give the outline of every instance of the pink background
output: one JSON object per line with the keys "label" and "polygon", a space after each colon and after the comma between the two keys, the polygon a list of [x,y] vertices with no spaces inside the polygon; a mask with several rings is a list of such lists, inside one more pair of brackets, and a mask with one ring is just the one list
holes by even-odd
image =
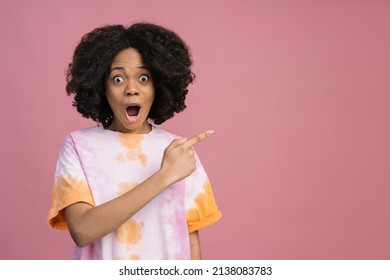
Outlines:
{"label": "pink background", "polygon": [[0,259],[69,259],[74,246],[67,232],[51,230],[46,223],[47,212],[50,207],[54,168],[62,139],[70,131],[95,124],[77,114],[65,92],[64,71],[81,36],[99,25],[116,23],[127,24],[142,20],[151,21],[176,30],[191,46],[197,78],[188,98],[188,110],[162,126],[167,130],[187,137],[207,129],[216,129],[216,135],[198,145],[197,149],[212,181],[215,195],[224,216],[219,222],[201,231],[203,254],[205,259],[390,259],[390,28],[390,1],[310,1],[240,1],[91,1],[69,0],[64,1],[2,1],[0,5],[0,48],[1,114]]}

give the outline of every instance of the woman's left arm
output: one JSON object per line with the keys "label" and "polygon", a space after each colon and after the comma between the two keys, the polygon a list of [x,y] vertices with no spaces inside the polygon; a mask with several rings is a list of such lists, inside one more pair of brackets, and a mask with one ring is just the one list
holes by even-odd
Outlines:
{"label": "woman's left arm", "polygon": [[189,237],[190,245],[191,259],[194,260],[201,260],[202,258],[201,254],[200,241],[199,235],[198,231],[195,231],[191,233],[190,232]]}

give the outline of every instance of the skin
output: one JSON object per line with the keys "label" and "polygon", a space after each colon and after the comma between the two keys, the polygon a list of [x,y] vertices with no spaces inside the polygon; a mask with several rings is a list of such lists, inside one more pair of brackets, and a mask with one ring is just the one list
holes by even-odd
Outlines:
{"label": "skin", "polygon": [[[73,204],[64,209],[70,233],[77,246],[81,247],[86,246],[101,238],[119,227],[159,194],[172,185],[190,175],[196,168],[193,146],[213,134],[213,130],[208,130],[189,139],[184,138],[173,140],[169,146],[165,149],[160,169],[150,177],[140,184],[126,193],[110,201],[95,207],[83,202]],[[115,115],[110,129],[125,133],[148,133],[152,127],[147,121],[147,117],[154,98],[154,87],[149,71],[144,67],[140,54],[134,49],[129,48],[119,53],[115,58],[106,81],[106,96]],[[200,243],[198,231],[189,234],[191,253],[191,259],[201,259]],[[135,120],[127,118],[125,109],[129,102],[135,102],[141,106],[140,117]],[[143,78],[149,74],[149,79]]]}
{"label": "skin", "polygon": [[[138,134],[142,134],[147,133],[151,130],[151,126],[148,122],[148,115],[154,100],[155,94],[151,73],[143,63],[142,58],[138,51],[133,48],[127,48],[117,54],[112,63],[110,71],[106,79],[106,97],[114,114],[114,119],[109,129],[123,133]],[[137,120],[133,120],[127,116],[126,109],[132,103],[136,103],[140,105],[141,109]]]}
{"label": "skin", "polygon": [[190,245],[191,259],[194,260],[201,260],[202,258],[201,253],[200,240],[198,231],[196,231],[189,234]]}

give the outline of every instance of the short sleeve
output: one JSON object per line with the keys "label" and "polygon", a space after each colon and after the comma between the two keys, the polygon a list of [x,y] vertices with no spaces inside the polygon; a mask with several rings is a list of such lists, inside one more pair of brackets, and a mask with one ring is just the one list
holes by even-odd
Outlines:
{"label": "short sleeve", "polygon": [[222,215],[216,204],[210,182],[206,173],[197,155],[196,156],[197,169],[189,176],[185,180],[185,203],[187,224],[189,233],[196,231],[209,225],[214,223],[220,219]]}
{"label": "short sleeve", "polygon": [[50,226],[56,229],[61,229],[65,230],[68,228],[63,210],[68,206],[77,202],[84,202],[94,206],[94,201],[81,164],[74,141],[69,134],[65,139],[61,148],[56,168],[54,182],[52,197],[52,205],[48,215],[48,222]]}

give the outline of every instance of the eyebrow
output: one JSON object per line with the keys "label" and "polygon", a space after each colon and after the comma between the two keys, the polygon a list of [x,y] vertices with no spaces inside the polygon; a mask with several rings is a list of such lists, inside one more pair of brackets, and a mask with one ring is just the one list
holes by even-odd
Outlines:
{"label": "eyebrow", "polygon": [[[111,72],[115,70],[125,70],[125,67],[119,66],[118,66],[111,68],[110,71]],[[139,66],[135,67],[138,69],[144,69],[149,70],[149,68],[143,65],[141,65]]]}

